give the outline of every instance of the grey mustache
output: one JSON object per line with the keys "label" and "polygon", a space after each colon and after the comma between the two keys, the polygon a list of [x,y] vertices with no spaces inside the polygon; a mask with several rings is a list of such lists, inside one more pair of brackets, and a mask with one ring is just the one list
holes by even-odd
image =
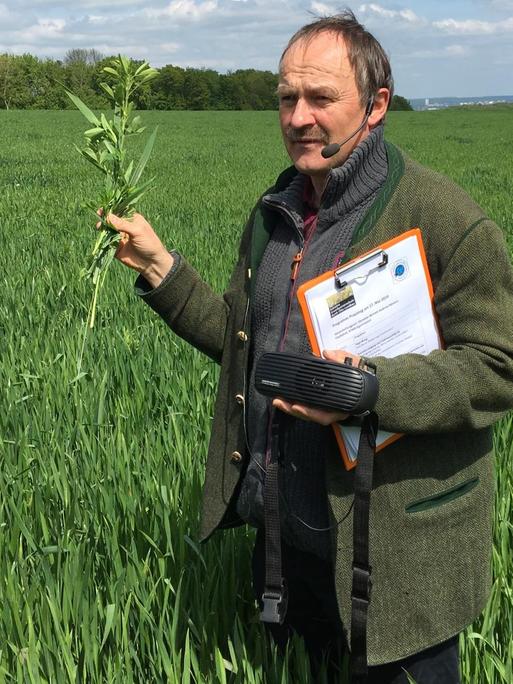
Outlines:
{"label": "grey mustache", "polygon": [[292,142],[305,141],[317,141],[325,143],[329,142],[328,136],[323,132],[319,132],[313,136],[311,131],[307,134],[300,132],[301,131],[287,130],[286,135],[287,139]]}

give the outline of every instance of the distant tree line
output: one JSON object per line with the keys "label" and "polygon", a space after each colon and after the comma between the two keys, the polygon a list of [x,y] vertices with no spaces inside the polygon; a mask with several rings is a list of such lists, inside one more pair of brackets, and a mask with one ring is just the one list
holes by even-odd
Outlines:
{"label": "distant tree line", "polygon": [[[74,49],[67,52],[64,60],[40,59],[29,54],[19,55],[0,54],[0,109],[64,109],[73,108],[64,91],[63,85],[73,92],[92,108],[98,109],[107,108],[108,104],[99,85],[103,81],[108,80],[101,70],[112,60],[93,49]],[[243,69],[221,74],[211,69],[184,68],[167,64],[158,70],[158,75],[134,96],[136,109],[179,110],[272,110],[277,108],[276,88],[279,76],[271,72],[251,69]]]}
{"label": "distant tree line", "polygon": [[[17,56],[5,54],[0,55],[0,109],[64,109],[74,107],[64,93],[64,85],[91,107],[100,109],[108,107],[108,103],[99,85],[103,81],[108,80],[102,70],[112,58],[103,56],[94,50],[75,49],[68,52],[63,61],[47,59],[43,60],[28,54]],[[276,88],[278,76],[270,72],[247,69],[220,74],[210,69],[182,68],[171,64],[158,69],[158,76],[135,95],[134,99],[137,109],[184,110],[267,110],[277,108]]]}

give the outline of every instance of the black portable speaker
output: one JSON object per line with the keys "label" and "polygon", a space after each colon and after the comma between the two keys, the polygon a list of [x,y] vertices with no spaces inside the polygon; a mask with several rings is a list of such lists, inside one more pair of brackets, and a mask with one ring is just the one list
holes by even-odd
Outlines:
{"label": "black portable speaker", "polygon": [[255,381],[256,389],[263,394],[273,397],[281,397],[288,401],[328,410],[340,411],[354,415],[359,415],[372,409],[377,401],[379,385],[375,373],[353,365],[329,361],[318,357],[281,352],[263,353],[257,363],[255,371]]}

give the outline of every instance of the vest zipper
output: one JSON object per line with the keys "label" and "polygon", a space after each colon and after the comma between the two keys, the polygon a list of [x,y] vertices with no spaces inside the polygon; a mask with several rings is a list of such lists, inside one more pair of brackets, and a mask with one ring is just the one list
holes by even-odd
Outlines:
{"label": "vest zipper", "polygon": [[[283,325],[278,348],[279,351],[283,351],[288,329],[293,299],[297,279],[304,256],[316,228],[310,232],[306,241],[303,234],[298,225],[294,216],[285,203],[277,202],[266,202],[267,205],[275,208],[286,217],[294,229],[299,239],[299,250],[292,260],[289,287],[287,301],[287,310]],[[265,466],[267,469],[271,456],[271,432],[275,409],[272,405],[269,411],[267,444],[265,452]]]}

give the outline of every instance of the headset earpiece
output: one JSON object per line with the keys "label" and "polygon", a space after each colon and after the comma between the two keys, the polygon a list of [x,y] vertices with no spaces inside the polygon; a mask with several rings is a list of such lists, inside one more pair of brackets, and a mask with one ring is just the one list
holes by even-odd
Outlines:
{"label": "headset earpiece", "polygon": [[367,117],[371,115],[374,105],[374,98],[372,95],[368,100],[365,111],[365,116]]}

